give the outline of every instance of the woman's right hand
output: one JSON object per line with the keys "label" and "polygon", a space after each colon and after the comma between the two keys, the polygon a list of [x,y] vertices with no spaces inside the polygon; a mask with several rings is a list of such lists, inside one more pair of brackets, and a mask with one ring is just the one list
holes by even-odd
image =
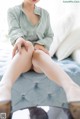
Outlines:
{"label": "woman's right hand", "polygon": [[20,38],[18,38],[14,46],[12,56],[13,58],[15,56],[16,52],[19,52],[21,55],[21,47],[25,47],[26,51],[28,50],[28,45],[26,41],[25,42],[25,38],[24,40],[21,36]]}

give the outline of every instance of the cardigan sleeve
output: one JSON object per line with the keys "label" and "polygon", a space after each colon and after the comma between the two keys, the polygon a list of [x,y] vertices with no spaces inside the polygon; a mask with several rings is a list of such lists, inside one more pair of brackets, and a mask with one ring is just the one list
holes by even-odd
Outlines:
{"label": "cardigan sleeve", "polygon": [[43,45],[44,45],[44,48],[45,46],[48,50],[53,40],[53,37],[54,35],[51,27],[49,13],[47,16],[46,28],[44,38],[42,38],[38,33],[38,37],[39,39],[36,43]]}
{"label": "cardigan sleeve", "polygon": [[12,45],[14,45],[15,41],[20,37],[24,37],[24,34],[20,27],[19,23],[19,19],[17,15],[16,14],[14,9],[10,8],[8,11],[7,15],[8,23],[9,33],[8,31],[9,40],[10,40]]}

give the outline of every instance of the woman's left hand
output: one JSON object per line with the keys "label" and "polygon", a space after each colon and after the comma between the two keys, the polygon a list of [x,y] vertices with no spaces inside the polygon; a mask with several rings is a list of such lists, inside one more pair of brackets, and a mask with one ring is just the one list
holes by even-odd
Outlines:
{"label": "woman's left hand", "polygon": [[44,47],[44,46],[39,44],[35,44],[34,49],[37,50],[41,50],[47,54],[49,55],[49,53],[47,49],[45,48]]}

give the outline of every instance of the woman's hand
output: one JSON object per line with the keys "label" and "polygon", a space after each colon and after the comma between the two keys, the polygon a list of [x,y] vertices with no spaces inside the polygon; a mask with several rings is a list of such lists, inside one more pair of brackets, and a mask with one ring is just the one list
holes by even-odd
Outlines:
{"label": "woman's hand", "polygon": [[21,55],[21,47],[25,47],[26,51],[28,50],[28,45],[26,41],[21,37],[19,38],[18,38],[14,46],[12,56],[13,58],[15,56],[16,52],[19,52]]}
{"label": "woman's hand", "polygon": [[44,47],[44,46],[39,44],[35,44],[34,49],[37,50],[41,50],[47,54],[49,55],[49,53],[47,49],[45,48]]}

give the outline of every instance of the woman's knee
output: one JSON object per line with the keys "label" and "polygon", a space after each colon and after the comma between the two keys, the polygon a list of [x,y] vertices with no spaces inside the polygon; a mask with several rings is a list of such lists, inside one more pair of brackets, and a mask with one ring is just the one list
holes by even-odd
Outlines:
{"label": "woman's knee", "polygon": [[13,61],[14,62],[18,65],[17,66],[21,68],[21,72],[23,73],[29,70],[30,70],[32,63],[31,59],[32,59],[33,50],[32,52],[30,51],[27,52],[25,48],[23,46],[21,49],[21,54],[18,53],[14,56]]}
{"label": "woman's knee", "polygon": [[39,50],[36,50],[33,52],[32,63],[36,62],[37,63],[41,62],[40,61],[41,58],[42,60],[42,56],[43,57],[45,53],[43,51]]}
{"label": "woman's knee", "polygon": [[21,50],[21,54],[18,53],[19,57],[22,58],[27,58],[32,57],[33,51],[34,51],[32,46],[29,46],[27,50],[25,47],[22,47]]}
{"label": "woman's knee", "polygon": [[28,49],[27,47],[28,50],[27,51],[31,53],[33,53],[34,49],[34,48],[33,44],[29,41],[26,41],[28,45]]}
{"label": "woman's knee", "polygon": [[42,73],[42,71],[39,66],[40,60],[43,55],[44,55],[43,51],[39,50],[35,50],[33,54],[32,60],[33,70],[38,73]]}

